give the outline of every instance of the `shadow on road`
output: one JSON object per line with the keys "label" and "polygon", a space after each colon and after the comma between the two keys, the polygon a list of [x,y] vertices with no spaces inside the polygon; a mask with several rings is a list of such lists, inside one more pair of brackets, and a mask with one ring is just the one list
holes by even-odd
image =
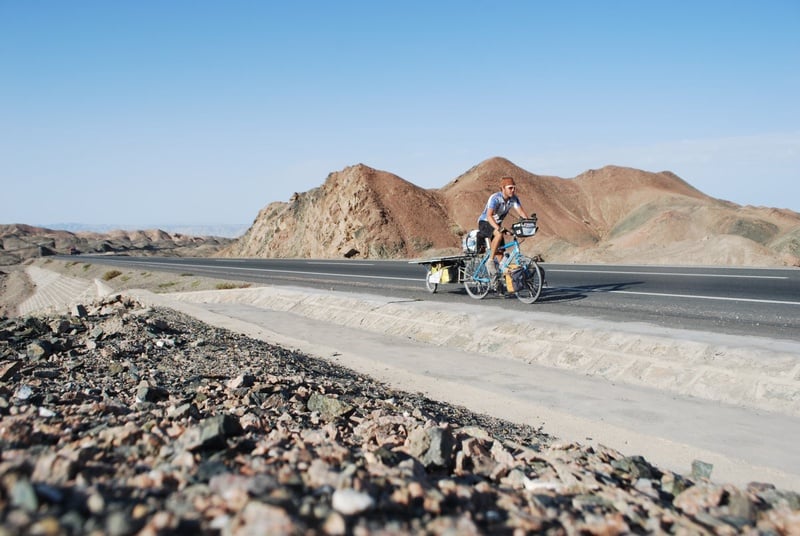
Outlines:
{"label": "shadow on road", "polygon": [[[560,303],[587,299],[590,294],[625,290],[637,285],[644,284],[640,281],[631,281],[627,282],[610,283],[594,285],[584,285],[577,287],[545,287],[536,303]],[[495,299],[515,298],[514,294],[503,292],[490,292],[484,299],[488,300]],[[447,291],[465,296],[469,296],[463,286],[459,288],[447,289],[440,288],[437,292]]]}
{"label": "shadow on road", "polygon": [[590,294],[626,290],[634,286],[644,284],[640,281],[610,283],[594,285],[583,285],[576,287],[545,287],[536,303],[558,303],[570,301],[582,300],[588,298]]}

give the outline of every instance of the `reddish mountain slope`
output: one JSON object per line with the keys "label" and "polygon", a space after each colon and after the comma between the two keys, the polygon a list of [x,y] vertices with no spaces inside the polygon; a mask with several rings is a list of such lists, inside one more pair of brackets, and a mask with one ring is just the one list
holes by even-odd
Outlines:
{"label": "reddish mountain slope", "polygon": [[262,210],[247,233],[221,253],[226,256],[334,258],[353,255],[363,258],[416,258],[459,253],[460,236],[477,225],[477,218],[490,194],[498,189],[499,178],[508,175],[516,178],[518,193],[527,211],[538,214],[541,231],[522,248],[530,254],[539,253],[552,262],[601,262],[675,264],[800,265],[800,214],[785,210],[741,206],[709,197],[670,172],[655,173],[613,166],[586,172],[573,179],[536,175],[502,158],[491,158],[474,167],[439,189],[426,190],[392,174],[360,164],[329,175],[322,187],[295,195],[289,203],[272,203]]}
{"label": "reddish mountain slope", "polygon": [[418,187],[390,173],[375,170],[363,165],[357,165],[330,174],[322,186],[301,194],[295,194],[289,203],[275,202],[262,209],[251,228],[238,240],[225,250],[225,255],[233,256],[278,257],[332,257],[357,256],[371,258],[386,258],[411,256],[431,248],[446,248],[452,246],[457,235],[448,229],[448,216],[436,193]]}

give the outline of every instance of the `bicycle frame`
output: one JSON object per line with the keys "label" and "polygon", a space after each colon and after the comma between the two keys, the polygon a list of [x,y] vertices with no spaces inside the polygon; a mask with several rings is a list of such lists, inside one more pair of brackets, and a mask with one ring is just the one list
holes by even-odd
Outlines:
{"label": "bicycle frame", "polygon": [[[508,266],[513,264],[522,265],[529,260],[523,256],[521,252],[519,239],[515,238],[514,240],[498,247],[498,254],[502,249],[504,256],[508,254],[508,259],[504,259],[497,268],[500,275],[504,275]],[[481,272],[485,273],[482,269],[489,262],[492,257],[490,248],[487,244],[487,251],[481,261],[477,266],[475,271],[472,275],[475,280],[483,282],[490,282],[489,278],[480,276]]]}

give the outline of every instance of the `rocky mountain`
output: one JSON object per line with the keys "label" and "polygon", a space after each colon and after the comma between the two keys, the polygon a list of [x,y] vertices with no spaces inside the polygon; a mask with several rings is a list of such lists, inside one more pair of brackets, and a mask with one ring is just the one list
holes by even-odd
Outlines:
{"label": "rocky mountain", "polygon": [[220,256],[335,258],[417,258],[459,253],[461,236],[477,226],[477,219],[489,195],[497,190],[500,177],[510,175],[516,179],[519,196],[528,212],[538,214],[540,232],[522,246],[528,254],[541,254],[547,261],[664,264],[710,264],[765,266],[800,265],[800,214],[787,210],[739,205],[705,195],[671,172],[655,173],[612,165],[568,179],[534,174],[502,158],[490,158],[438,189],[423,189],[395,175],[360,164],[330,174],[321,187],[293,195],[289,202],[273,202],[261,210],[248,232],[220,252]]}
{"label": "rocky mountain", "polygon": [[437,192],[423,189],[390,173],[373,169],[360,164],[329,175],[323,186],[304,193],[295,193],[288,203],[280,202],[271,203],[260,211],[253,224],[243,236],[223,251],[222,255],[252,257],[342,257],[385,258],[403,257],[434,248],[447,248],[453,245],[462,229],[452,222],[442,198]]}
{"label": "rocky mountain", "polygon": [[159,229],[135,231],[116,230],[106,233],[82,232],[76,233],[21,224],[0,225],[0,265],[16,264],[26,259],[45,255],[77,253],[125,253],[137,255],[186,256],[210,256],[231,243],[232,239],[206,236],[202,237],[166,232]]}

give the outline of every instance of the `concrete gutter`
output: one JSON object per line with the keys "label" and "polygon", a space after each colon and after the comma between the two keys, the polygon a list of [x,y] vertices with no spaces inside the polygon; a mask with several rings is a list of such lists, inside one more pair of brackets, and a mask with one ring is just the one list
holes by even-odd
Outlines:
{"label": "concrete gutter", "polygon": [[56,272],[32,265],[25,268],[27,274],[36,286],[36,292],[18,306],[18,314],[23,315],[36,312],[64,310],[70,306],[87,300],[91,301],[111,293],[113,289],[98,278],[93,281],[65,276]]}

